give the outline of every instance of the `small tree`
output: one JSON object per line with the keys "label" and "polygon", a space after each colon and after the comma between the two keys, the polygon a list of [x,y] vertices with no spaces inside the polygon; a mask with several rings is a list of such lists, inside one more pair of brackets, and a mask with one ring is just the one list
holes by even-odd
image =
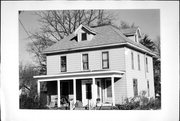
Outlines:
{"label": "small tree", "polygon": [[117,28],[124,29],[137,27],[135,24],[135,23],[130,24],[125,21],[120,21],[120,26]]}
{"label": "small tree", "polygon": [[33,108],[35,107],[35,103],[34,98],[36,97],[37,93],[37,89],[36,80],[32,77],[38,74],[38,72],[37,68],[34,68],[36,67],[30,64],[26,65],[24,65],[21,63],[20,62],[19,69],[19,89],[20,89],[24,86],[30,87],[30,91],[28,96],[26,95],[20,95],[20,108],[22,109]]}

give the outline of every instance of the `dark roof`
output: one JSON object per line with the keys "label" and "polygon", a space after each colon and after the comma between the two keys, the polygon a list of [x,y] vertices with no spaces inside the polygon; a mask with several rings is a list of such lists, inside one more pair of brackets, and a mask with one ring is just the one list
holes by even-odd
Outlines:
{"label": "dark roof", "polygon": [[[104,25],[106,26],[102,26],[94,28],[89,28],[96,33],[96,34],[91,41],[84,41],[78,42],[74,39],[76,35],[72,34],[66,37],[60,41],[55,44],[44,50],[44,53],[65,52],[63,51],[75,50],[83,48],[87,48],[92,47],[92,48],[98,46],[107,46],[111,44],[126,44],[133,45],[140,48],[140,49],[144,49],[144,50],[149,52],[152,53],[151,50],[150,50],[141,44],[133,41],[128,38],[123,34],[122,30],[120,30],[117,28],[111,25]],[[124,32],[131,31],[129,30],[125,30]],[[135,29],[131,30],[134,31],[134,30]]]}

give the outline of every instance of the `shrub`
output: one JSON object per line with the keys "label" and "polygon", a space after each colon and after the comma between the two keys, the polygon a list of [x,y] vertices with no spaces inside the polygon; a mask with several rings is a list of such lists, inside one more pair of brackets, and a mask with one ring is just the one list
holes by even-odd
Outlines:
{"label": "shrub", "polygon": [[32,97],[25,95],[21,95],[20,98],[20,103],[19,101],[20,105],[20,109],[46,109],[46,106],[45,105],[41,103],[42,102],[34,97]]}
{"label": "shrub", "polygon": [[156,110],[161,108],[161,100],[159,99],[150,98],[150,99],[146,97],[145,96],[146,92],[145,94],[145,91],[144,91],[140,94],[141,95],[133,98],[127,98],[125,99],[125,103],[122,105],[115,105],[117,106],[119,110]]}

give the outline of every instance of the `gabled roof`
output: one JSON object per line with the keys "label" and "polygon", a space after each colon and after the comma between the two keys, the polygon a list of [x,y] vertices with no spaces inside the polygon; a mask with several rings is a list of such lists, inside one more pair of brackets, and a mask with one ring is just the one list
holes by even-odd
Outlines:
{"label": "gabled roof", "polygon": [[[124,44],[133,47],[137,49],[141,49],[143,51],[152,55],[153,55],[152,51],[147,48],[141,44],[133,41],[128,38],[123,34],[122,30],[120,30],[115,27],[111,25],[107,25],[98,27],[92,28],[90,28],[92,31],[96,33],[92,40],[90,41],[84,41],[78,42],[74,39],[76,35],[74,34],[72,34],[66,37],[60,41],[53,45],[43,51],[45,55],[46,54],[51,53],[63,52],[76,50],[88,48],[96,48],[100,46],[103,47],[101,46],[119,45]],[[127,32],[131,30],[126,30],[123,32]],[[133,32],[136,29],[132,29]]]}
{"label": "gabled roof", "polygon": [[75,30],[74,34],[76,35],[78,30],[84,28],[93,34],[97,33],[94,31],[92,31],[94,30],[89,27],[82,24]]}

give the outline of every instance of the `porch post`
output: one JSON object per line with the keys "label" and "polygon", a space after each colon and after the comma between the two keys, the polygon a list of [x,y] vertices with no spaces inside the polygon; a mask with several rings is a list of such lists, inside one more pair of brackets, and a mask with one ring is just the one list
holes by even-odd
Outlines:
{"label": "porch post", "polygon": [[76,79],[73,79],[73,90],[74,96],[73,101],[74,99],[74,105],[76,102]]}
{"label": "porch post", "polygon": [[96,101],[97,95],[95,82],[95,78],[92,78],[92,98],[94,106],[96,105]]}
{"label": "porch post", "polygon": [[57,104],[59,108],[60,106],[60,80],[57,80],[57,89],[58,99],[58,103]]}
{"label": "porch post", "polygon": [[41,81],[37,80],[37,89],[38,95],[38,99],[40,99],[40,82]]}
{"label": "porch post", "polygon": [[114,77],[111,77],[111,81],[112,89],[112,105],[115,106],[115,99],[114,86]]}

